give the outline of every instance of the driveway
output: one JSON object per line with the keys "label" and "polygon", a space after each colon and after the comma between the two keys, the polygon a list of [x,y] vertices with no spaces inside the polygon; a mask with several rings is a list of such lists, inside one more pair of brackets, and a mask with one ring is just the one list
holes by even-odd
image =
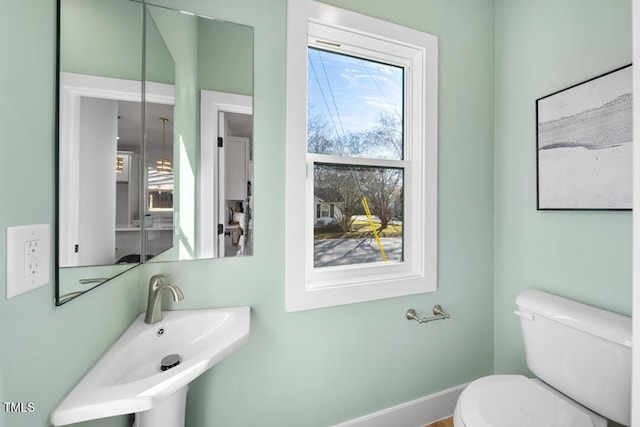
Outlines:
{"label": "driveway", "polygon": [[[322,267],[346,265],[365,263],[382,262],[382,257],[375,238],[363,238],[359,239],[323,239],[314,241],[314,267]],[[402,239],[398,237],[394,238],[381,238],[380,240],[388,261],[400,261],[402,258]]]}

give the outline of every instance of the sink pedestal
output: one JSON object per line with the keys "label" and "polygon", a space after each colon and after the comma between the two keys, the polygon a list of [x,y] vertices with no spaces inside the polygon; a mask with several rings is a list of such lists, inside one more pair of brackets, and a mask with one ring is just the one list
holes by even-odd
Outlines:
{"label": "sink pedestal", "polygon": [[159,404],[149,410],[135,414],[135,421],[132,427],[184,427],[185,423],[185,417],[186,401],[188,386],[184,386]]}

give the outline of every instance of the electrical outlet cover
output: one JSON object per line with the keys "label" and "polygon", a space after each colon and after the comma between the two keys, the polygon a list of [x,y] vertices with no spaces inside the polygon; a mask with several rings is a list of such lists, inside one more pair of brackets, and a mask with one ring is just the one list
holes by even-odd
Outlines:
{"label": "electrical outlet cover", "polygon": [[31,290],[48,284],[50,277],[50,224],[45,224],[7,227],[7,242],[6,248],[7,258],[7,289],[6,297],[9,299]]}

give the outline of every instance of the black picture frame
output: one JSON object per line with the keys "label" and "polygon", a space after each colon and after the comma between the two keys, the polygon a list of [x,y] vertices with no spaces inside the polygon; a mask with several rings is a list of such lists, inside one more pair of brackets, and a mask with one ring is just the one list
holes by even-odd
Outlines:
{"label": "black picture frame", "polygon": [[631,210],[632,204],[632,65],[630,64],[537,99],[536,104],[537,194],[537,210]]}

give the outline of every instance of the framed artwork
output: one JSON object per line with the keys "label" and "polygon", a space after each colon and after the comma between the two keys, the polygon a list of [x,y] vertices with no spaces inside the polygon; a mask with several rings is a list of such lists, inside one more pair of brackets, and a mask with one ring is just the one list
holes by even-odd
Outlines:
{"label": "framed artwork", "polygon": [[632,206],[632,66],[628,65],[536,100],[537,136],[537,210],[630,210]]}

